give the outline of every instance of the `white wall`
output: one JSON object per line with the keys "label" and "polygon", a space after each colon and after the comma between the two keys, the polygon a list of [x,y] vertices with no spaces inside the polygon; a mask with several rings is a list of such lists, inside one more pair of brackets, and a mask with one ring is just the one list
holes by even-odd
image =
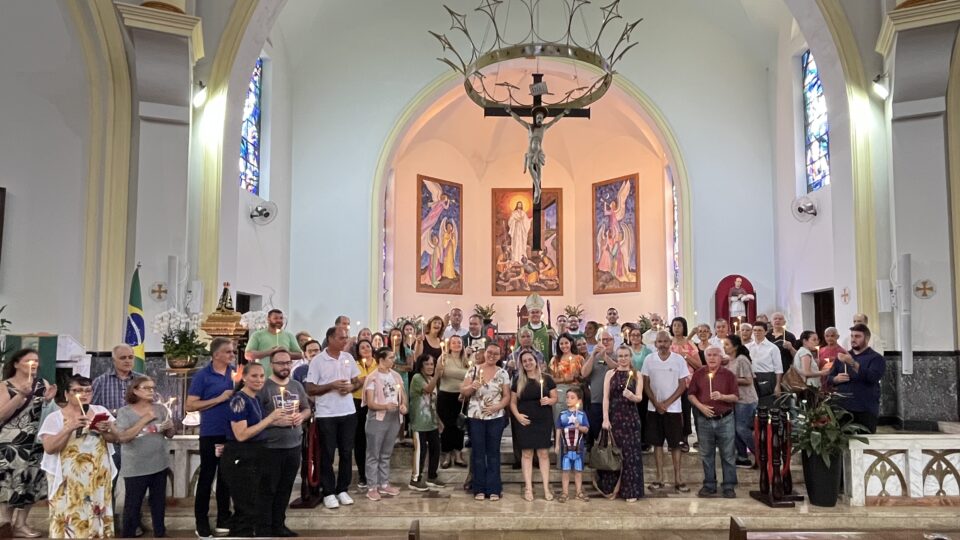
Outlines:
{"label": "white wall", "polygon": [[13,320],[12,331],[20,333],[42,331],[80,336],[81,328],[86,186],[89,113],[86,71],[82,50],[65,7],[59,2],[5,2],[0,24],[0,116],[3,120],[0,132],[0,185],[7,189],[0,274],[0,305],[8,305],[2,316]]}
{"label": "white wall", "polygon": [[[267,176],[266,196],[279,207],[278,218],[266,225],[255,225],[249,218],[250,208],[262,203],[263,199],[241,189],[237,176],[232,184],[225,184],[223,189],[234,189],[239,192],[237,222],[237,243],[235,247],[238,263],[234,279],[231,283],[233,291],[263,296],[264,306],[272,299],[273,306],[286,311],[288,306],[290,254],[291,250],[290,234],[291,207],[290,202],[291,180],[291,105],[288,61],[284,43],[273,35],[264,48],[264,67],[262,144],[261,165]],[[237,133],[234,141],[228,141],[224,144],[239,144],[241,134]],[[237,168],[233,163],[225,163],[224,167]]]}
{"label": "white wall", "polygon": [[[438,44],[425,34],[427,29],[442,30],[450,26],[440,1],[408,3],[326,1],[308,32],[283,36],[300,51],[337,51],[337,55],[303,52],[293,70],[293,184],[292,244],[316,248],[292,253],[291,282],[293,316],[311,328],[324,328],[339,312],[349,312],[366,321],[370,314],[358,314],[377,291],[368,291],[370,259],[370,214],[374,170],[384,141],[405,106],[420,89],[445,71],[434,59],[441,52]],[[771,139],[766,68],[736,32],[698,12],[696,1],[620,6],[626,17],[645,16],[633,37],[640,43],[619,67],[619,73],[639,86],[660,108],[677,137],[691,179],[695,305],[701,319],[712,312],[714,287],[722,277],[733,272],[748,275],[757,287],[761,311],[772,307],[775,289],[773,235]],[[742,216],[743,226],[752,230],[752,242],[761,249],[734,249],[735,232],[717,225],[717,215]],[[460,2],[453,9],[476,7]],[[740,3],[727,2],[735,13]]]}

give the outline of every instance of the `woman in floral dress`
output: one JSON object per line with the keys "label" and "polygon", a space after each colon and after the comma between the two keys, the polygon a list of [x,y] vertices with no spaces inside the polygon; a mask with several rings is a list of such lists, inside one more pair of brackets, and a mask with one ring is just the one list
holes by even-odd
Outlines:
{"label": "woman in floral dress", "polygon": [[50,414],[43,423],[38,434],[44,449],[42,468],[47,474],[49,509],[49,537],[54,538],[106,538],[114,536],[112,497],[112,480],[117,471],[108,444],[117,441],[117,433],[113,425],[113,417],[106,408],[90,404],[92,396],[92,384],[89,378],[74,374],[68,381],[65,406]]}
{"label": "woman in floral dress", "polygon": [[500,357],[500,347],[495,343],[488,343],[483,355],[477,354],[477,363],[469,369],[461,386],[461,391],[465,398],[469,400],[467,412],[469,433],[471,441],[471,457],[472,489],[476,500],[482,500],[488,497],[492,501],[499,501],[502,495],[502,485],[500,471],[500,449],[502,434],[506,424],[505,410],[510,403],[511,395],[509,374],[496,364]]}
{"label": "woman in floral dress", "polygon": [[611,430],[615,443],[622,451],[622,466],[620,471],[597,471],[598,486],[603,493],[615,493],[619,482],[618,496],[628,502],[634,502],[644,495],[642,448],[639,413],[637,407],[643,393],[643,379],[632,368],[632,352],[629,346],[623,345],[617,349],[617,368],[606,373],[604,383],[603,412],[603,429]]}
{"label": "woman in floral dress", "polygon": [[13,354],[3,367],[3,382],[0,388],[0,525],[12,523],[14,537],[36,538],[42,534],[25,525],[32,504],[46,497],[46,480],[39,466],[44,451],[36,439],[44,404],[52,400],[56,392],[56,386],[37,378],[39,359],[37,351],[33,349],[21,349]]}

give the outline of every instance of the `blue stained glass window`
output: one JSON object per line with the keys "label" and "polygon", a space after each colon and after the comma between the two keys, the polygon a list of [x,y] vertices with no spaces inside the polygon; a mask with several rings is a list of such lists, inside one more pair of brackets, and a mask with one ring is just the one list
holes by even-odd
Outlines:
{"label": "blue stained glass window", "polygon": [[260,194],[260,176],[261,110],[263,58],[257,58],[248,86],[244,106],[241,130],[241,139],[239,165],[239,178],[241,188],[256,195]]}
{"label": "blue stained glass window", "polygon": [[801,57],[803,86],[805,169],[807,192],[811,192],[830,184],[829,147],[829,126],[826,103],[821,80],[817,66],[810,50],[806,50]]}

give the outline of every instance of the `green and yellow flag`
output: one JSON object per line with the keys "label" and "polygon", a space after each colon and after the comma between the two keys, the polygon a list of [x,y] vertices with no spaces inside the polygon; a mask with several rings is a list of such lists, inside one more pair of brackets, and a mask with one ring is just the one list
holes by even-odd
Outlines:
{"label": "green and yellow flag", "polygon": [[139,275],[139,264],[132,277],[128,307],[128,315],[126,323],[125,339],[125,343],[133,348],[135,358],[134,371],[141,373],[145,373],[145,357],[144,348],[145,324],[142,303]]}

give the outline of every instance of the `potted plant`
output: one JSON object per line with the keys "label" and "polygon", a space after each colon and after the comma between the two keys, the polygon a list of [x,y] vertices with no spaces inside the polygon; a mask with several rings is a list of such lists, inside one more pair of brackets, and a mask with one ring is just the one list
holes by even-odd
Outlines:
{"label": "potted plant", "polygon": [[479,304],[475,304],[474,310],[474,314],[478,315],[482,320],[484,325],[489,325],[492,323],[494,314],[495,314],[494,304],[483,306]]}
{"label": "potted plant", "polygon": [[200,341],[198,331],[200,319],[199,314],[190,315],[172,309],[160,313],[154,318],[153,331],[161,336],[165,355],[169,367],[173,369],[187,369],[195,366],[199,356],[205,356],[209,354],[205,345]]}
{"label": "potted plant", "polygon": [[840,486],[842,453],[848,449],[851,439],[867,443],[867,439],[859,434],[868,431],[862,426],[853,422],[851,414],[837,406],[835,400],[838,394],[808,385],[808,390],[798,395],[807,399],[800,399],[793,435],[793,453],[801,453],[805,485],[810,503],[817,506],[832,507],[836,505]]}

